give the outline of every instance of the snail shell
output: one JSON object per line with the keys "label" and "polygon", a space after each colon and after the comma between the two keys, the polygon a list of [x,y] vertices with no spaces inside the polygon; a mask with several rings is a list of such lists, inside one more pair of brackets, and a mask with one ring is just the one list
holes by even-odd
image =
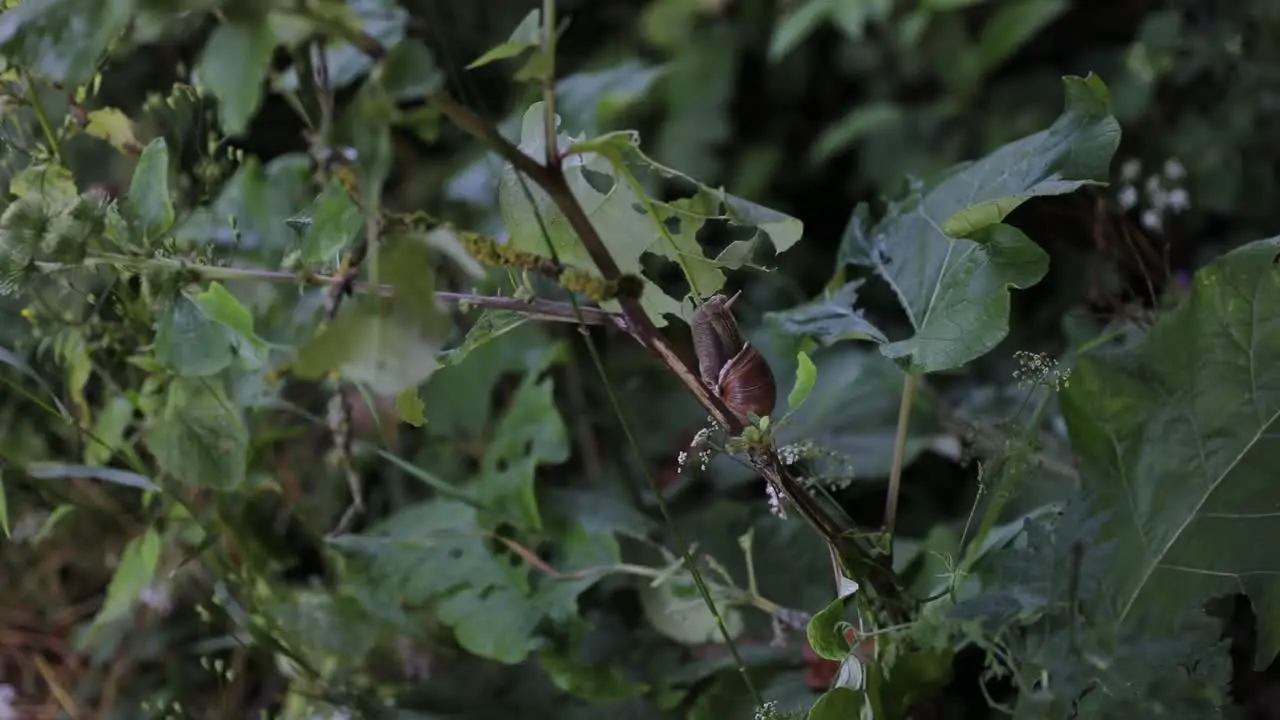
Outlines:
{"label": "snail shell", "polygon": [[707,299],[695,310],[692,320],[692,333],[701,379],[742,421],[748,422],[750,413],[762,417],[772,413],[776,401],[776,386],[771,370],[761,354],[742,337],[731,307],[737,296],[729,298],[719,294]]}

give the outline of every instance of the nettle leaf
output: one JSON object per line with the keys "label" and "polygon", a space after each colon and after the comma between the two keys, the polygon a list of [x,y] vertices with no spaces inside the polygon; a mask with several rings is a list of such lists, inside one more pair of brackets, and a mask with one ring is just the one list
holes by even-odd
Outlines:
{"label": "nettle leaf", "polygon": [[426,502],[406,508],[371,528],[367,535],[348,535],[331,540],[332,544],[355,553],[354,563],[370,572],[386,597],[394,597],[406,605],[432,604],[439,620],[453,629],[461,647],[472,653],[507,663],[521,663],[535,647],[535,628],[543,617],[531,598],[528,567],[495,557],[485,546],[485,533],[478,525],[474,508],[455,501]]}
{"label": "nettle leaf", "polygon": [[865,318],[863,312],[855,307],[858,291],[866,280],[855,280],[844,285],[827,297],[818,299],[783,312],[773,312],[766,315],[767,320],[774,322],[784,331],[793,335],[803,335],[812,337],[823,345],[830,345],[845,340],[871,340],[881,343],[889,342],[887,337],[869,321]]}
{"label": "nettle leaf", "polygon": [[392,396],[421,384],[433,373],[438,364],[436,355],[448,332],[448,319],[436,302],[428,248],[418,235],[399,234],[383,239],[376,260],[380,281],[392,287],[391,297],[358,297],[348,300],[335,318],[299,350],[293,369],[300,377],[315,379],[337,369],[350,381],[368,385],[376,394]]}
{"label": "nettle leaf", "polygon": [[158,324],[155,346],[156,360],[183,376],[194,377],[214,375],[228,367],[238,357],[244,366],[251,369],[260,366],[265,356],[265,344],[254,332],[252,314],[219,283],[213,282],[205,292],[179,295],[164,313]]}
{"label": "nettle leaf", "polygon": [[0,59],[7,60],[11,65],[26,68],[45,79],[71,87],[87,84],[93,77],[98,61],[110,44],[126,28],[134,9],[134,0],[26,0],[15,5],[7,5],[0,17]]}
{"label": "nettle leaf", "polygon": [[506,412],[498,422],[485,453],[476,487],[477,498],[485,505],[509,512],[523,522],[523,527],[534,530],[541,529],[542,523],[536,500],[534,482],[538,465],[563,463],[569,458],[567,431],[555,404],[553,379],[549,377],[538,379],[539,371],[526,375]]}
{"label": "nettle leaf", "polygon": [[1103,183],[1120,138],[1120,125],[1110,114],[1109,94],[1100,79],[1091,74],[1088,78],[1065,77],[1066,110],[1049,129],[1007,144],[979,161],[957,167],[927,191],[892,209],[867,237],[853,232],[845,240],[856,245],[842,248],[843,258],[872,268],[895,289],[916,331],[910,339],[882,345],[882,353],[905,363],[913,372],[936,372],[959,367],[992,349],[1008,333],[1009,287],[1024,289],[1040,281],[1048,268],[1048,255],[1017,229],[1000,222],[1028,198],[1069,193],[1085,185]]}
{"label": "nettle leaf", "polygon": [[1188,300],[1159,320],[1139,343],[1111,354],[1092,353],[1078,358],[1062,401],[1075,452],[1081,457],[1085,487],[1111,515],[1106,534],[1116,541],[1109,583],[1118,620],[1164,626],[1212,596],[1246,591],[1259,617],[1259,663],[1265,667],[1280,649],[1280,556],[1271,550],[1280,534],[1280,488],[1274,477],[1280,446],[1275,440],[1280,407],[1280,320],[1273,310],[1280,302],[1279,237],[1255,242],[1224,255],[1196,273]]}
{"label": "nettle leaf", "polygon": [[159,137],[150,142],[144,149],[134,171],[125,205],[148,239],[157,237],[171,228],[175,219],[175,210],[169,187],[169,154],[165,138]]}
{"label": "nettle leaf", "polygon": [[227,491],[238,489],[245,481],[249,441],[248,432],[241,411],[231,402],[221,384],[209,379],[179,379],[170,382],[162,412],[149,420],[146,432],[147,445],[162,470],[185,484]]}
{"label": "nettle leaf", "polygon": [[203,49],[197,69],[199,83],[209,89],[217,100],[220,123],[226,134],[234,136],[243,133],[259,107],[277,39],[268,22],[266,14],[255,17],[239,18],[223,23],[216,28]]}
{"label": "nettle leaf", "polygon": [[[676,171],[657,164],[640,151],[637,134],[623,131],[576,143],[573,138],[560,134],[557,141],[566,155],[563,164],[567,182],[622,272],[641,274],[640,257],[648,252],[665,258],[679,265],[694,295],[705,297],[724,287],[723,267],[734,269],[754,264],[766,241],[773,252],[785,252],[801,238],[803,227],[800,221],[701,184]],[[516,170],[507,164],[499,180],[499,202],[511,245],[517,249],[549,257],[548,241],[563,263],[598,270],[557,206],[543,190],[525,181],[535,205],[531,206]],[[708,220],[724,221],[758,231],[752,240],[734,242],[713,260],[705,256],[695,236]],[[641,302],[657,325],[666,325],[666,313],[688,318],[694,308],[689,301],[667,295],[647,278]],[[544,109],[538,102],[524,114],[520,149],[540,162],[545,160]],[[686,196],[669,202],[656,200],[645,194],[638,170],[678,183],[690,191]],[[602,304],[605,309],[618,310],[616,301]],[[540,215],[548,237],[544,238],[537,219]]]}

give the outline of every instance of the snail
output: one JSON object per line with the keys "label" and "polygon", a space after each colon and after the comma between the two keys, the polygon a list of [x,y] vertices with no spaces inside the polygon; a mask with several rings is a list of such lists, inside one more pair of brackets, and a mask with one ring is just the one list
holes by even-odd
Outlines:
{"label": "snail", "polygon": [[772,371],[761,354],[748,342],[743,339],[732,311],[732,304],[736,301],[738,293],[731,298],[718,294],[707,299],[695,309],[691,320],[692,334],[701,380],[742,422],[750,422],[749,413],[762,417],[772,413],[776,400],[776,388]]}

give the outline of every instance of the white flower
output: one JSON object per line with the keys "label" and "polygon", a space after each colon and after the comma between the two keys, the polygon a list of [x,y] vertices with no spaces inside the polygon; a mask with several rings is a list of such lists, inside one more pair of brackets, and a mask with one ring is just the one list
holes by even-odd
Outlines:
{"label": "white flower", "polygon": [[1168,193],[1166,200],[1166,208],[1176,214],[1184,211],[1190,208],[1190,201],[1188,191],[1182,188],[1175,188]]}
{"label": "white flower", "polygon": [[1165,161],[1163,168],[1164,176],[1170,180],[1179,180],[1186,176],[1186,171],[1183,165],[1176,159],[1170,158]]}
{"label": "white flower", "polygon": [[1135,207],[1138,201],[1138,191],[1133,185],[1125,184],[1117,194],[1117,200],[1123,210],[1129,210]]}
{"label": "white flower", "polygon": [[1137,179],[1141,173],[1141,161],[1136,158],[1131,158],[1122,163],[1120,173],[1123,180],[1131,182]]}
{"label": "white flower", "polygon": [[1143,211],[1140,221],[1142,226],[1149,230],[1159,232],[1162,228],[1162,219],[1159,213],[1153,209],[1148,209]]}

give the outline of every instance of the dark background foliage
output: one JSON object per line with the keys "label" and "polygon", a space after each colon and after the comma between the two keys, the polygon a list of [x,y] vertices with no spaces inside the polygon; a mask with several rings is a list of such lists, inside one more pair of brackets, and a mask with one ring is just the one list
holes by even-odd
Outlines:
{"label": "dark background foliage", "polygon": [[[1097,74],[1106,82],[1123,135],[1109,185],[1026,202],[1007,220],[1050,253],[1050,274],[1033,288],[1013,293],[1009,335],[994,351],[933,381],[917,401],[900,509],[900,564],[923,589],[947,571],[931,552],[950,552],[985,479],[972,459],[991,456],[1028,401],[1012,390],[1016,350],[1062,356],[1099,328],[1118,321],[1145,326],[1186,291],[1192,272],[1230,249],[1275,232],[1280,157],[1280,6],[1264,0],[670,0],[560,1],[557,13],[567,22],[557,57],[563,130],[576,136],[629,127],[656,161],[804,222],[804,241],[771,262],[776,271],[731,273],[729,288],[744,290],[738,316],[787,388],[796,347],[764,314],[798,306],[830,288],[859,202],[877,217],[916,184],[1051,124],[1063,109],[1061,76]],[[564,598],[546,591],[540,650],[562,661],[499,663],[454,638],[434,587],[397,555],[368,567],[336,558],[323,536],[348,502],[343,476],[326,462],[325,391],[316,383],[291,381],[283,392],[296,411],[256,422],[249,477],[266,489],[229,497],[186,496],[224,536],[199,538],[169,504],[87,479],[32,481],[31,461],[80,462],[84,442],[14,387],[34,387],[15,369],[0,408],[4,464],[29,471],[7,487],[8,539],[0,555],[0,681],[13,687],[19,712],[98,717],[249,717],[263,711],[298,719],[343,706],[371,716],[390,698],[406,717],[499,717],[518,712],[550,717],[747,717],[754,708],[721,644],[671,642],[634,577],[613,574]],[[768,516],[761,481],[742,465],[717,456],[703,472],[678,457],[704,422],[703,413],[654,362],[617,333],[591,330],[640,452],[640,462],[573,327],[525,325],[436,373],[422,390],[428,429],[398,423],[391,398],[353,403],[354,434],[408,460],[395,463],[363,444],[356,459],[370,509],[357,526],[404,532],[449,522],[439,505],[410,516],[427,483],[461,481],[486,464],[496,428],[562,427],[530,436],[544,526],[520,538],[527,554],[462,542],[428,557],[474,581],[475,596],[461,600],[504,634],[502,575],[538,559],[559,571],[607,563],[614,542],[628,561],[659,567],[681,549],[657,513],[644,476],[656,476],[685,534],[743,584],[748,571],[735,539],[751,527],[758,598],[815,613],[831,599],[826,553],[805,527]],[[287,160],[310,149],[305,125],[283,96],[269,93],[245,133],[228,139],[217,131],[213,99],[178,94],[219,22],[203,4],[146,3],[164,23],[138,26],[103,66],[94,108],[117,107],[136,122],[136,137],[165,136],[177,166],[179,208],[204,206],[223,192],[238,162]],[[781,440],[811,439],[840,451],[832,493],[854,521],[874,526],[883,509],[900,381],[878,356],[833,352],[818,374],[829,402]],[[429,47],[451,93],[518,139],[520,118],[539,89],[513,80],[511,63],[465,67],[512,32],[534,5],[518,1],[405,0],[405,34]],[[502,235],[495,182],[500,163],[446,120],[394,127],[385,205],[400,213],[422,210],[461,226]],[[767,616],[748,614],[740,648],[767,696],[795,708],[812,704],[837,671],[798,635],[776,647]],[[0,337],[11,370],[26,362],[66,400],[78,355],[65,334],[27,326],[30,297],[6,297]],[[150,526],[168,537],[156,577],[137,612],[93,624],[128,542]],[[1253,615],[1248,602],[1221,611],[1234,658],[1233,699],[1258,717],[1275,717],[1273,673],[1252,669]],[[971,646],[957,657],[951,684],[915,709],[918,718],[995,718],[979,680],[989,648]],[[151,340],[112,336],[95,347],[84,402],[101,412],[118,388],[142,390],[146,373],[125,361]],[[63,149],[80,188],[127,194],[138,152],[119,153],[91,138],[75,137]],[[27,107],[6,100],[5,178],[38,158],[39,131]],[[894,339],[911,329],[887,283],[870,278],[858,303]],[[1064,478],[1041,472],[1020,489],[1005,521],[1067,496]],[[297,314],[265,297],[254,307],[260,334],[286,338]],[[439,288],[467,290],[475,280],[445,261],[435,267]],[[243,238],[277,260],[288,251],[250,230]],[[679,273],[659,262],[646,269],[666,287],[680,287]],[[1042,455],[1070,466],[1070,451],[1047,440]],[[218,551],[217,560],[190,561],[206,538]],[[664,331],[687,351],[686,326],[675,321]],[[357,101],[355,85],[336,93],[339,109]],[[1008,679],[985,688],[999,699],[1014,692]],[[992,417],[986,436],[961,420]],[[105,624],[108,636],[86,641],[90,625]],[[272,62],[282,72],[293,58],[281,48]],[[555,364],[554,383],[539,384],[540,369]],[[728,244],[728,232],[706,238],[712,248]],[[0,46],[13,30],[0,15]],[[296,655],[324,669],[318,680]],[[73,11],[100,3],[64,0]],[[467,326],[458,312],[453,341]]]}

